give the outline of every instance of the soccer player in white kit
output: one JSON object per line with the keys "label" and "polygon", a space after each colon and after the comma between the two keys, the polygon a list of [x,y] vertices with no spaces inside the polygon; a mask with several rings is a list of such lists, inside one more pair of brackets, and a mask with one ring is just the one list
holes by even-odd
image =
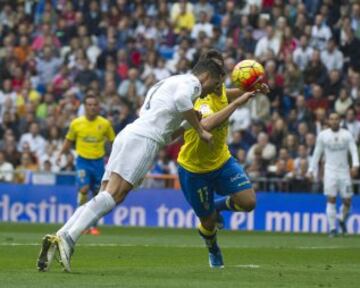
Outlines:
{"label": "soccer player in white kit", "polygon": [[211,143],[212,135],[203,128],[192,105],[198,97],[203,97],[216,90],[221,86],[224,75],[223,67],[211,60],[205,59],[198,62],[189,74],[173,76],[161,81],[152,87],[147,94],[144,104],[141,109],[139,119],[125,127],[116,137],[113,145],[111,154],[104,174],[101,192],[85,205],[79,207],[61,229],[57,231],[56,235],[47,235],[43,238],[42,247],[38,260],[37,265],[39,271],[48,271],[56,249],[59,249],[60,261],[65,271],[70,272],[70,260],[74,247],[82,232],[92,224],[111,211],[115,206],[123,201],[130,190],[139,185],[151,166],[160,148],[169,142],[179,129],[181,124],[185,119],[196,130],[202,140]]}
{"label": "soccer player in white kit", "polygon": [[[331,113],[328,121],[330,128],[324,130],[319,133],[316,144],[314,153],[308,173],[312,179],[317,168],[320,158],[323,153],[325,154],[324,186],[324,193],[327,198],[326,212],[330,231],[329,236],[334,238],[337,234],[336,225],[336,197],[339,192],[342,199],[342,203],[340,210],[339,226],[343,234],[347,234],[346,221],[348,217],[351,205],[351,199],[353,195],[351,177],[356,177],[359,166],[359,160],[358,153],[355,141],[351,133],[347,130],[340,128],[340,120],[339,115],[335,113]],[[348,152],[351,152],[352,163],[352,167],[350,172],[348,157]]]}

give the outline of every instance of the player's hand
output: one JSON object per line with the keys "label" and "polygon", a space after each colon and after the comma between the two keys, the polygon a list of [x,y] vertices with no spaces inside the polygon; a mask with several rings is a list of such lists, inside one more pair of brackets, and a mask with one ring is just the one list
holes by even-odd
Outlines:
{"label": "player's hand", "polygon": [[260,87],[258,88],[260,91],[260,93],[264,94],[268,94],[270,91],[269,86],[265,83],[261,83]]}
{"label": "player's hand", "polygon": [[202,129],[202,130],[199,134],[199,135],[201,139],[202,140],[208,143],[208,144],[212,144],[213,142],[213,135],[204,129]]}
{"label": "player's hand", "polygon": [[359,167],[355,167],[351,168],[351,176],[352,178],[356,178],[358,174],[358,171]]}
{"label": "player's hand", "polygon": [[239,97],[234,101],[235,105],[240,106],[244,104],[250,99],[256,95],[259,91],[260,90],[256,90],[252,91],[246,92]]}
{"label": "player's hand", "polygon": [[202,113],[199,111],[195,110],[196,115],[199,121],[200,122],[202,118]]}

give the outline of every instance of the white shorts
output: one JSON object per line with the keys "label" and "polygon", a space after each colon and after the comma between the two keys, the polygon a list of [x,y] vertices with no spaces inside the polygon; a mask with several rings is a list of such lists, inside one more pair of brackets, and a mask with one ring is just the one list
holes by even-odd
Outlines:
{"label": "white shorts", "polygon": [[159,150],[160,146],[157,142],[149,138],[138,135],[128,131],[125,129],[117,135],[113,144],[109,160],[106,166],[102,181],[108,181],[112,172],[119,174],[124,179],[135,187],[140,185],[146,174],[150,169]]}
{"label": "white shorts", "polygon": [[353,191],[350,174],[346,173],[342,174],[336,173],[330,172],[332,173],[326,173],[325,171],[324,180],[324,192],[325,196],[334,197],[336,197],[340,192],[340,197],[343,198],[351,198],[353,195]]}

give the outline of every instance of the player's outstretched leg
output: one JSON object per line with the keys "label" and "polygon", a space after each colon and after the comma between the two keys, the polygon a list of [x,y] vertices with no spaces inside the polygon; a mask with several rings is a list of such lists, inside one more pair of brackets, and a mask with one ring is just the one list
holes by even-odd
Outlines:
{"label": "player's outstretched leg", "polygon": [[[209,264],[211,268],[224,268],[223,256],[217,242],[217,229],[216,229],[214,220],[215,214],[210,217],[205,219],[203,217],[201,220],[202,224],[201,222],[198,227],[198,231],[201,237],[202,237],[209,252]],[[214,227],[211,229],[209,229],[209,225],[210,226]],[[206,225],[207,227],[204,226]]]}
{"label": "player's outstretched leg", "polygon": [[[70,262],[74,249],[76,243],[80,236],[82,231],[87,228],[93,223],[112,210],[116,205],[124,200],[127,194],[132,188],[133,186],[116,173],[112,173],[105,190],[100,193],[90,201],[84,205],[79,207],[78,209],[82,209],[81,213],[75,213],[79,216],[75,219],[74,215],[68,220],[74,222],[70,225],[65,224],[64,227],[57,232],[56,242],[60,256],[60,262],[64,268],[65,271],[69,272],[71,271]],[[63,228],[67,225],[67,229]]]}
{"label": "player's outstretched leg", "polygon": [[84,205],[81,207],[84,207],[82,212],[72,225],[66,230],[61,229],[57,234],[58,238],[57,244],[59,249],[61,263],[64,267],[65,271],[70,272],[70,261],[73,251],[75,244],[79,238],[82,232],[86,229],[93,223],[109,212],[114,208],[116,204],[112,196],[109,192],[105,191],[100,193],[95,197]]}

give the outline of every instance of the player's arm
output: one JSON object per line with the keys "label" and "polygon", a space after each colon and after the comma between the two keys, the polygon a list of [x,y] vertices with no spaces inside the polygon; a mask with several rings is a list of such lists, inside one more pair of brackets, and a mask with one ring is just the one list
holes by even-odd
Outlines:
{"label": "player's arm", "polygon": [[351,134],[350,137],[349,148],[352,160],[352,166],[351,173],[352,177],[356,177],[358,173],[359,165],[359,157],[358,152],[354,138],[353,138]]}
{"label": "player's arm", "polygon": [[226,96],[228,100],[228,102],[232,102],[243,94],[245,91],[241,90],[243,89],[237,88],[227,88],[226,91]]}
{"label": "player's arm", "polygon": [[321,156],[324,150],[324,147],[323,142],[321,138],[321,136],[320,134],[317,140],[313,156],[309,167],[308,173],[309,179],[310,177],[311,181],[314,176],[314,171],[315,171],[317,167]]}
{"label": "player's arm", "polygon": [[69,152],[69,151],[73,145],[74,142],[68,139],[65,139],[65,140],[61,149],[57,157],[56,162],[59,166],[59,164],[61,160],[62,155],[63,155]]}
{"label": "player's arm", "polygon": [[[240,88],[227,88],[226,91],[226,95],[229,102],[233,102],[234,101],[239,97],[246,92]],[[267,84],[264,83],[263,82],[259,88],[259,92],[265,94],[269,93],[269,88]],[[255,85],[257,83],[256,81]]]}
{"label": "player's arm", "polygon": [[201,126],[198,116],[197,112],[193,108],[192,96],[194,95],[194,91],[196,91],[196,87],[184,85],[183,87],[179,87],[175,93],[174,97],[175,99],[175,104],[178,111],[182,113],[183,117],[195,130],[198,134],[200,138],[206,142],[211,143],[212,139],[212,135]]}
{"label": "player's arm", "polygon": [[57,157],[56,162],[59,165],[61,158],[63,154],[68,153],[76,139],[76,135],[75,124],[73,120],[70,125],[69,129],[67,133],[62,147]]}
{"label": "player's arm", "polygon": [[201,124],[198,118],[198,116],[195,110],[193,109],[192,109],[182,112],[183,116],[188,123],[192,126],[198,134],[200,138],[206,142],[211,143],[212,141],[212,134],[205,130],[203,126]]}
{"label": "player's arm", "polygon": [[108,128],[106,132],[106,136],[107,140],[109,143],[113,143],[113,142],[115,138],[115,133],[113,128],[109,120],[108,123]]}
{"label": "player's arm", "polygon": [[246,92],[239,97],[238,97],[231,103],[226,107],[220,111],[202,119],[201,122],[202,126],[207,130],[210,131],[215,128],[216,128],[226,121],[232,114],[235,110],[243,105],[256,94],[256,91],[252,91],[250,92]]}

